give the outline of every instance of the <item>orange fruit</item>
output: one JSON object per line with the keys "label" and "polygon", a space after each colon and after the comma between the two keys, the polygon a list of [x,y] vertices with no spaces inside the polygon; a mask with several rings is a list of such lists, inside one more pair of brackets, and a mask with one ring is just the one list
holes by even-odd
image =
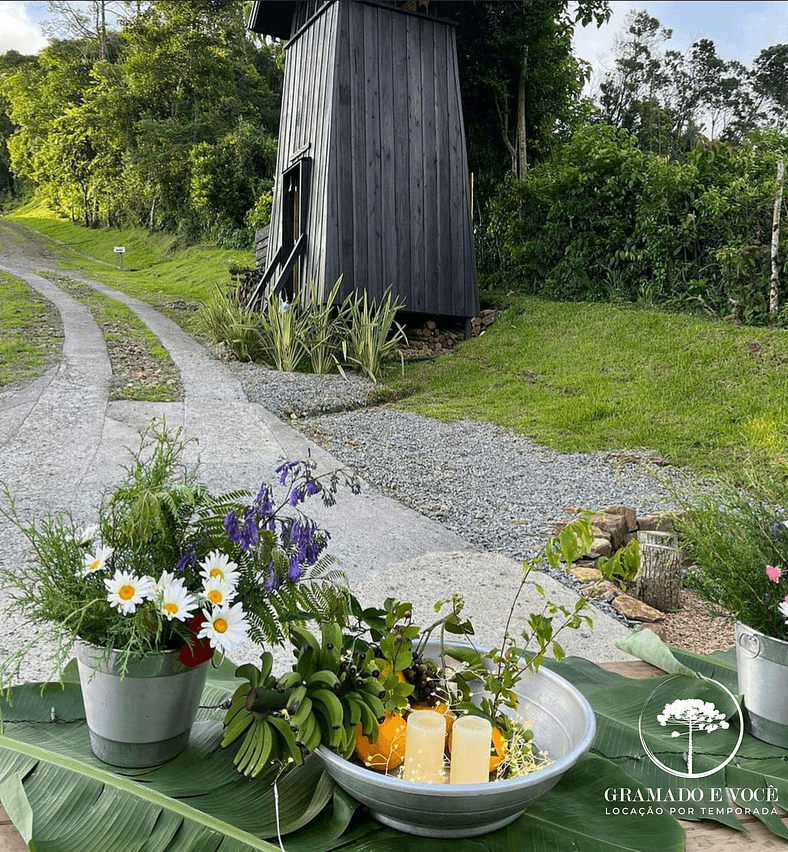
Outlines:
{"label": "orange fruit", "polygon": [[[495,772],[506,755],[506,743],[501,730],[496,726],[492,726],[490,753],[489,770],[491,774]],[[451,754],[452,738],[450,731],[447,738],[447,746]]]}
{"label": "orange fruit", "polygon": [[356,742],[355,749],[355,754],[366,767],[382,771],[390,771],[396,769],[404,762],[407,724],[404,718],[400,715],[387,711],[383,722],[379,724],[377,741],[373,744],[362,732],[362,728],[360,723],[356,726],[355,735]]}
{"label": "orange fruit", "polygon": [[440,702],[434,706],[432,706],[425,704],[415,704],[410,707],[410,711],[432,710],[441,714],[444,715],[446,722],[446,731],[448,736],[451,730],[454,721],[456,717],[454,713],[445,702]]}
{"label": "orange fruit", "polygon": [[505,757],[507,752],[506,743],[501,730],[497,726],[493,726],[492,731],[492,738],[490,762],[490,773],[495,772],[502,761]]}

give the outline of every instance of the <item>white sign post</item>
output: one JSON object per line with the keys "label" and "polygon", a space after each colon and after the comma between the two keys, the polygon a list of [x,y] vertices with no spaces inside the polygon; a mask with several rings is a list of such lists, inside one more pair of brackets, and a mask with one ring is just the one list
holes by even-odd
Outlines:
{"label": "white sign post", "polygon": [[125,252],[125,246],[115,246],[114,251],[119,257],[119,268],[123,270],[123,256]]}

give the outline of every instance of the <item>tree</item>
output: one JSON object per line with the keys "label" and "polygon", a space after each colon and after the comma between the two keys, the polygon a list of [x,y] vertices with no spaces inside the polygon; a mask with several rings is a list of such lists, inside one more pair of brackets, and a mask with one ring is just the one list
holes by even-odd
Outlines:
{"label": "tree", "polygon": [[151,4],[152,0],[137,0],[133,3],[128,0],[90,0],[86,3],[67,0],[47,0],[47,10],[53,17],[43,23],[42,28],[44,34],[53,37],[69,37],[73,39],[94,42],[98,47],[98,54],[101,59],[108,59],[110,52],[110,27],[112,23],[124,21],[135,14],[140,15],[143,9]]}
{"label": "tree", "polygon": [[600,84],[599,102],[604,120],[635,134],[642,148],[655,153],[679,156],[690,150],[703,138],[720,139],[738,144],[755,128],[784,121],[788,112],[788,45],[778,45],[763,51],[750,70],[736,60],[726,61],[718,55],[713,40],[699,39],[684,53],[664,49],[673,34],[646,11],[630,14],[625,35],[620,39],[616,52],[615,66]]}
{"label": "tree", "polygon": [[710,733],[718,729],[727,729],[729,724],[725,719],[725,714],[717,710],[716,706],[710,702],[705,702],[699,699],[679,699],[666,705],[662,713],[656,717],[662,727],[670,724],[688,728],[685,735],[678,731],[671,732],[671,737],[676,738],[686,735],[688,739],[688,748],[687,761],[688,771],[691,775],[693,771],[693,734],[701,732]]}
{"label": "tree", "polygon": [[509,169],[520,178],[524,176],[531,161],[545,155],[557,125],[567,120],[574,100],[582,88],[587,69],[572,55],[571,37],[575,24],[602,23],[610,17],[608,0],[581,0],[572,15],[568,0],[524,0],[491,3],[474,1],[457,5],[459,69],[471,169],[493,185]]}

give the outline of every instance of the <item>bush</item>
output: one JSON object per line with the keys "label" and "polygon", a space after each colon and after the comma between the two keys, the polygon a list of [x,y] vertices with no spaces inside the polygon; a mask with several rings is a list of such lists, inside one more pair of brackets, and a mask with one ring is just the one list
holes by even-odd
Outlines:
{"label": "bush", "polygon": [[788,638],[788,629],[779,608],[787,591],[765,573],[768,565],[784,576],[788,563],[788,530],[784,524],[788,502],[788,471],[780,461],[771,465],[746,468],[744,484],[729,481],[714,494],[696,497],[684,504],[679,519],[679,526],[688,555],[696,567],[688,573],[687,583],[713,606],[731,613],[741,622],[765,634],[784,639]]}
{"label": "bush", "polygon": [[350,293],[340,305],[336,302],[341,284],[341,276],[323,302],[313,283],[308,290],[306,299],[288,303],[277,293],[268,294],[261,311],[246,308],[240,301],[237,289],[216,287],[207,301],[202,304],[195,321],[195,329],[217,342],[226,344],[241,361],[260,360],[286,372],[306,369],[319,374],[348,367],[358,370],[376,382],[383,362],[406,339],[402,327],[395,323],[395,314],[403,305],[393,298],[389,288],[379,305],[366,294]]}
{"label": "bush", "polygon": [[[522,292],[566,300],[622,300],[704,311],[749,323],[764,322],[768,310],[769,250],[777,157],[788,152],[788,136],[759,132],[739,147],[717,142],[700,144],[680,162],[640,151],[635,138],[609,125],[591,124],[581,127],[550,161],[539,164],[522,183],[509,176],[485,209],[484,222],[477,227],[477,243],[482,281],[497,277]],[[783,228],[782,253],[788,241]]]}

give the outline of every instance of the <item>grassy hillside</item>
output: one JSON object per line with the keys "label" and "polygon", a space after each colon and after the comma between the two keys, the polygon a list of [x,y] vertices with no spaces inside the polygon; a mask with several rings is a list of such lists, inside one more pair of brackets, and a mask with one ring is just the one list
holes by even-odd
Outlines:
{"label": "grassy hillside", "polygon": [[[140,229],[87,229],[60,218],[39,203],[33,202],[5,217],[14,222],[33,229],[66,248],[67,260],[61,264],[66,269],[71,269],[155,305],[183,325],[188,325],[188,319],[198,302],[206,298],[215,283],[228,283],[228,263],[245,265],[254,263],[252,253],[198,246],[182,247],[174,235],[150,234]],[[114,246],[123,246],[126,250],[123,256],[123,270],[119,269],[118,255],[114,251]]]}
{"label": "grassy hillside", "polygon": [[398,406],[444,420],[478,419],[511,428],[559,451],[626,450],[645,447],[675,464],[691,466],[702,472],[734,471],[745,456],[754,453],[774,458],[788,451],[788,333],[774,329],[737,328],[729,324],[686,315],[600,304],[561,303],[526,297],[516,302],[484,336],[464,342],[451,356],[407,367],[404,378],[392,375],[388,382],[402,398]]}

